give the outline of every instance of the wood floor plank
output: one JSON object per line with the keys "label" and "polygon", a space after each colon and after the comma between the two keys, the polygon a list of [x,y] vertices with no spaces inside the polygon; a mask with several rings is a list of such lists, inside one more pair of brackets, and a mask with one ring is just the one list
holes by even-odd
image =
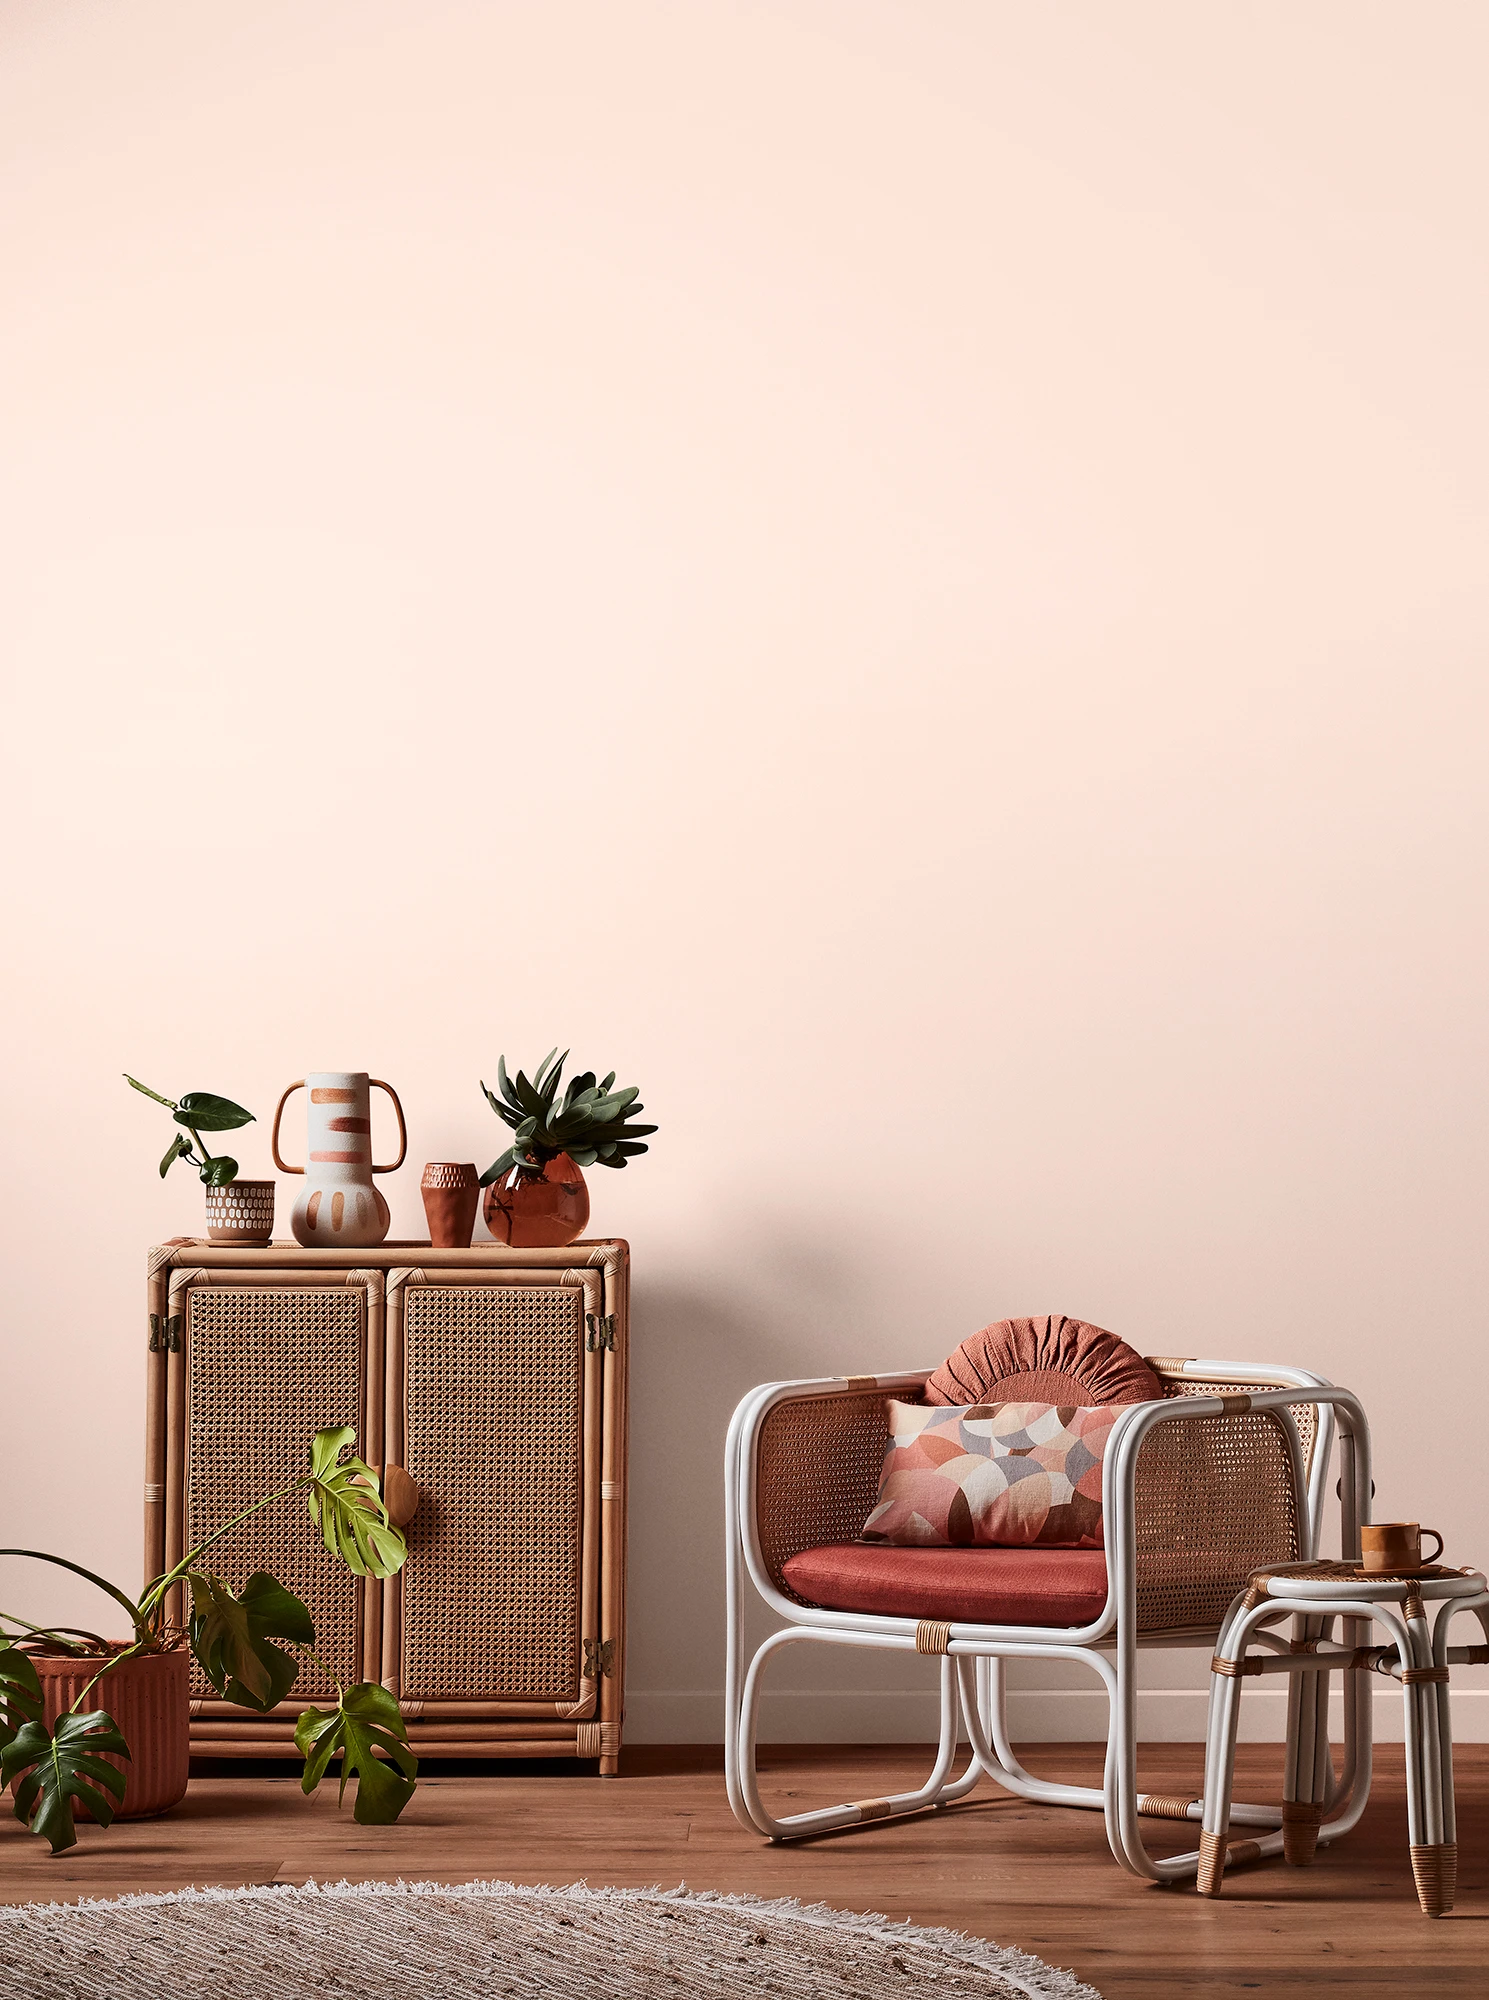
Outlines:
{"label": "wood floor plank", "polygon": [[[776,1848],[736,1825],[725,1800],[716,1748],[628,1748],[618,1780],[598,1780],[579,1766],[430,1766],[399,1827],[359,1828],[330,1788],[307,1800],[286,1766],[203,1766],[182,1806],[161,1820],[82,1828],[78,1848],[55,1860],[7,1814],[0,1821],[0,1902],[65,1899],[210,1884],[413,1878],[652,1884],[792,1896],[992,1937],[1073,1969],[1111,2000],[1170,2000],[1263,1993],[1271,2000],[1347,1994],[1370,2000],[1485,2000],[1489,1985],[1489,1746],[1458,1748],[1460,1866],[1458,1908],[1436,1923],[1418,1914],[1407,1850],[1401,1749],[1378,1749],[1376,1787],[1361,1827],[1304,1871],[1273,1861],[1235,1872],[1215,1902],[1184,1888],[1155,1888],[1125,1875],[1109,1856],[1100,1814],[1031,1806],[985,1785],[962,1807]],[[925,1748],[788,1747],[763,1753],[766,1793],[796,1810],[910,1787],[929,1764]],[[1147,1747],[1141,1781],[1152,1791],[1194,1792],[1202,1753],[1197,1745]],[[1101,1747],[1064,1744],[1028,1750],[1030,1767],[1072,1782],[1100,1782]],[[1276,1746],[1241,1746],[1238,1796],[1275,1797],[1280,1761]],[[1144,1822],[1155,1852],[1194,1845],[1194,1835],[1168,1822]]]}

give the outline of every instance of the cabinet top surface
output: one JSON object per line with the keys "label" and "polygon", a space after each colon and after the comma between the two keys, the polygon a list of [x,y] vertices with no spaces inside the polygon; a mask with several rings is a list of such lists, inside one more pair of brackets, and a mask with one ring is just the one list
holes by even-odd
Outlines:
{"label": "cabinet top surface", "polygon": [[563,1269],[587,1266],[618,1268],[628,1264],[629,1246],[624,1239],[581,1239],[561,1247],[517,1249],[489,1242],[456,1249],[440,1249],[421,1239],[386,1241],[378,1246],[344,1250],[303,1247],[293,1240],[277,1240],[263,1247],[239,1247],[214,1244],[204,1238],[174,1238],[149,1249],[148,1268],[151,1274],[169,1266],[193,1265],[247,1269],[393,1269],[415,1264],[426,1267],[461,1268]]}

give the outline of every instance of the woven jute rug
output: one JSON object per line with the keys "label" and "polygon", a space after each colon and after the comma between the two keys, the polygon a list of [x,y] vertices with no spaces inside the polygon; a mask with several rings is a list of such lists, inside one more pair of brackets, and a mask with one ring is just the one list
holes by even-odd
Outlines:
{"label": "woven jute rug", "polygon": [[1026,1954],[973,1938],[790,1902],[655,1890],[402,1882],[195,1890],[102,1901],[0,1908],[0,1992],[9,2000],[338,2000],[487,2000],[631,2000],[733,2000],[770,1994],[786,2000],[902,2000],[923,1989],[968,2000],[1101,2000],[1094,1989]]}

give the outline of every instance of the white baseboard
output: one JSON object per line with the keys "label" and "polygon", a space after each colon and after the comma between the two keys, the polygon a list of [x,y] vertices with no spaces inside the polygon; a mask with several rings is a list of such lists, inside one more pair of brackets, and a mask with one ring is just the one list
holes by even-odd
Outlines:
{"label": "white baseboard", "polygon": [[[760,1742],[866,1743],[934,1741],[937,1731],[937,1698],[929,1692],[842,1693],[766,1691],[761,1698]],[[629,1691],[624,1736],[631,1743],[710,1743],[722,1741],[723,1693]],[[1021,1741],[1101,1741],[1107,1733],[1106,1698],[1099,1690],[1021,1691],[1009,1694],[1010,1733]],[[1208,1690],[1146,1690],[1138,1695],[1139,1738],[1151,1742],[1204,1742]],[[1286,1722],[1286,1690],[1246,1688],[1241,1705],[1241,1741],[1283,1741]],[[1452,1701],[1453,1734],[1458,1742],[1489,1743],[1489,1688],[1455,1691]],[[1379,1743],[1403,1740],[1403,1704],[1399,1690],[1374,1691],[1374,1735]],[[1342,1738],[1342,1699],[1337,1689],[1332,1696],[1330,1734],[1336,1743]]]}

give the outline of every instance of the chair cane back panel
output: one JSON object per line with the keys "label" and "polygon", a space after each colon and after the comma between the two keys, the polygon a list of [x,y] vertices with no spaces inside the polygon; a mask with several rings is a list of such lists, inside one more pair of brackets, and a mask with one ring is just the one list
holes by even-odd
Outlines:
{"label": "chair cane back panel", "polygon": [[[1137,1621],[1140,1633],[1218,1626],[1233,1598],[1256,1567],[1301,1558],[1306,1518],[1306,1494],[1295,1491],[1286,1420],[1276,1412],[1252,1412],[1157,1426],[1144,1441],[1135,1471]],[[1258,1385],[1169,1377],[1163,1382],[1167,1398],[1255,1393]],[[1300,1436],[1306,1473],[1317,1437],[1317,1407],[1302,1403],[1287,1410]]]}
{"label": "chair cane back panel", "polygon": [[422,1492],[420,1509],[408,1529],[409,1559],[400,1579],[399,1694],[407,1700],[572,1701],[578,1697],[583,1638],[595,1631],[580,1589],[584,1515],[598,1508],[599,1495],[584,1475],[586,1402],[593,1402],[598,1370],[586,1366],[584,1294],[576,1287],[460,1284],[408,1283],[403,1302],[403,1464]]}
{"label": "chair cane back panel", "polygon": [[760,1427],[756,1473],[758,1534],[764,1563],[777,1589],[798,1603],[808,1603],[783,1579],[784,1564],[801,1551],[828,1544],[856,1540],[875,1504],[889,1435],[885,1390],[878,1388],[783,1401],[768,1412]]}
{"label": "chair cane back panel", "polygon": [[[184,1531],[187,1550],[236,1514],[307,1469],[311,1436],[318,1429],[349,1424],[361,1441],[366,1392],[366,1293],[360,1286],[317,1287],[211,1284],[191,1287],[187,1292]],[[206,1558],[207,1566],[238,1590],[255,1570],[267,1570],[307,1605],[316,1629],[316,1654],[346,1686],[361,1680],[361,1584],[326,1549],[309,1519],[303,1493],[281,1498],[234,1529]],[[332,1681],[306,1660],[293,1692],[296,1700],[335,1693]],[[196,1699],[216,1694],[193,1660],[189,1690]]]}

